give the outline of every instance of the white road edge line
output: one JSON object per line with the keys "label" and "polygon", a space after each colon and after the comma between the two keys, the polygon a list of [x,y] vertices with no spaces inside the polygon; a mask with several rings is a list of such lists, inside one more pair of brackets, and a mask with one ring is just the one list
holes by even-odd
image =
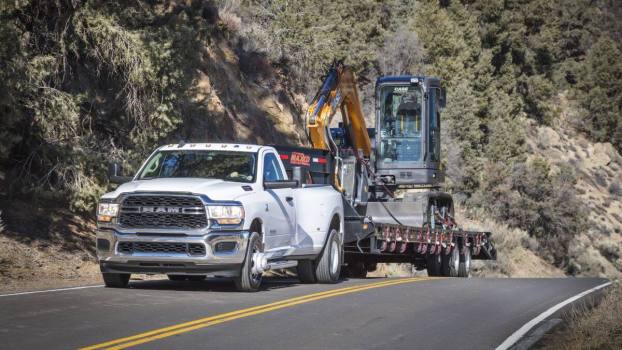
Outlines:
{"label": "white road edge line", "polygon": [[557,304],[540,314],[536,317],[525,324],[511,335],[501,344],[495,350],[506,350],[510,348],[536,325],[550,316],[560,309],[569,304],[589,294],[612,284],[612,282],[606,282],[576,295]]}
{"label": "white road edge line", "polygon": [[45,290],[33,291],[23,292],[4,294],[0,294],[0,297],[14,296],[23,295],[36,294],[54,292],[85,289],[94,288],[99,288],[105,286],[103,285],[91,285],[89,286],[83,286],[73,287],[54,289]]}

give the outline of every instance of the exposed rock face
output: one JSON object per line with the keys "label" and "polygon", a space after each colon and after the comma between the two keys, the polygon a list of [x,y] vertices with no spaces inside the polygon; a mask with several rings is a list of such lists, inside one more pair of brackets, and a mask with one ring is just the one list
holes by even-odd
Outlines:
{"label": "exposed rock face", "polygon": [[622,275],[622,182],[622,157],[610,143],[592,143],[583,135],[575,131],[562,115],[561,123],[554,128],[543,126],[536,126],[532,123],[526,122],[526,129],[528,133],[528,142],[532,156],[544,158],[554,167],[564,164],[571,165],[577,177],[576,187],[582,200],[589,209],[589,228],[587,232],[581,233],[577,242],[573,244],[571,253],[577,263],[576,270],[578,275],[601,276],[613,277]]}

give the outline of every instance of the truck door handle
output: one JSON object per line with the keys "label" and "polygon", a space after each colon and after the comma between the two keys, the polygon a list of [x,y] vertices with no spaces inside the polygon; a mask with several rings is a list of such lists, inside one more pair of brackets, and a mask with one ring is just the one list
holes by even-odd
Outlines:
{"label": "truck door handle", "polygon": [[287,196],[285,197],[286,201],[290,202],[293,201],[293,197],[289,196]]}

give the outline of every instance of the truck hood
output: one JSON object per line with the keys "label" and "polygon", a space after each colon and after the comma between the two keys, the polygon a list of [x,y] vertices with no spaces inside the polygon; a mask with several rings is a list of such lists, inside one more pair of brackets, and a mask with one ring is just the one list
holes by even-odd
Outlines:
{"label": "truck hood", "polygon": [[[123,193],[140,192],[181,192],[205,195],[214,200],[235,200],[244,195],[253,194],[256,185],[248,183],[230,182],[217,179],[189,178],[161,178],[159,179],[141,180],[129,182],[120,186],[113,192],[108,193],[102,198],[115,198]],[[249,186],[254,190],[248,191],[243,189],[242,186]]]}

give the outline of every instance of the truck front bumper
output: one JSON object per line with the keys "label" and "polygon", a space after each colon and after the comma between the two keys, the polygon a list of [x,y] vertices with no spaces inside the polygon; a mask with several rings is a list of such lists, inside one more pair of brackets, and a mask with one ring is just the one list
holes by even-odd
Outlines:
{"label": "truck front bumper", "polygon": [[122,233],[115,230],[98,229],[96,233],[97,239],[97,252],[101,271],[107,273],[137,273],[160,274],[188,274],[226,276],[234,276],[239,274],[240,268],[244,261],[249,233],[248,231],[215,231],[206,233],[202,235],[176,235],[133,233]]}

